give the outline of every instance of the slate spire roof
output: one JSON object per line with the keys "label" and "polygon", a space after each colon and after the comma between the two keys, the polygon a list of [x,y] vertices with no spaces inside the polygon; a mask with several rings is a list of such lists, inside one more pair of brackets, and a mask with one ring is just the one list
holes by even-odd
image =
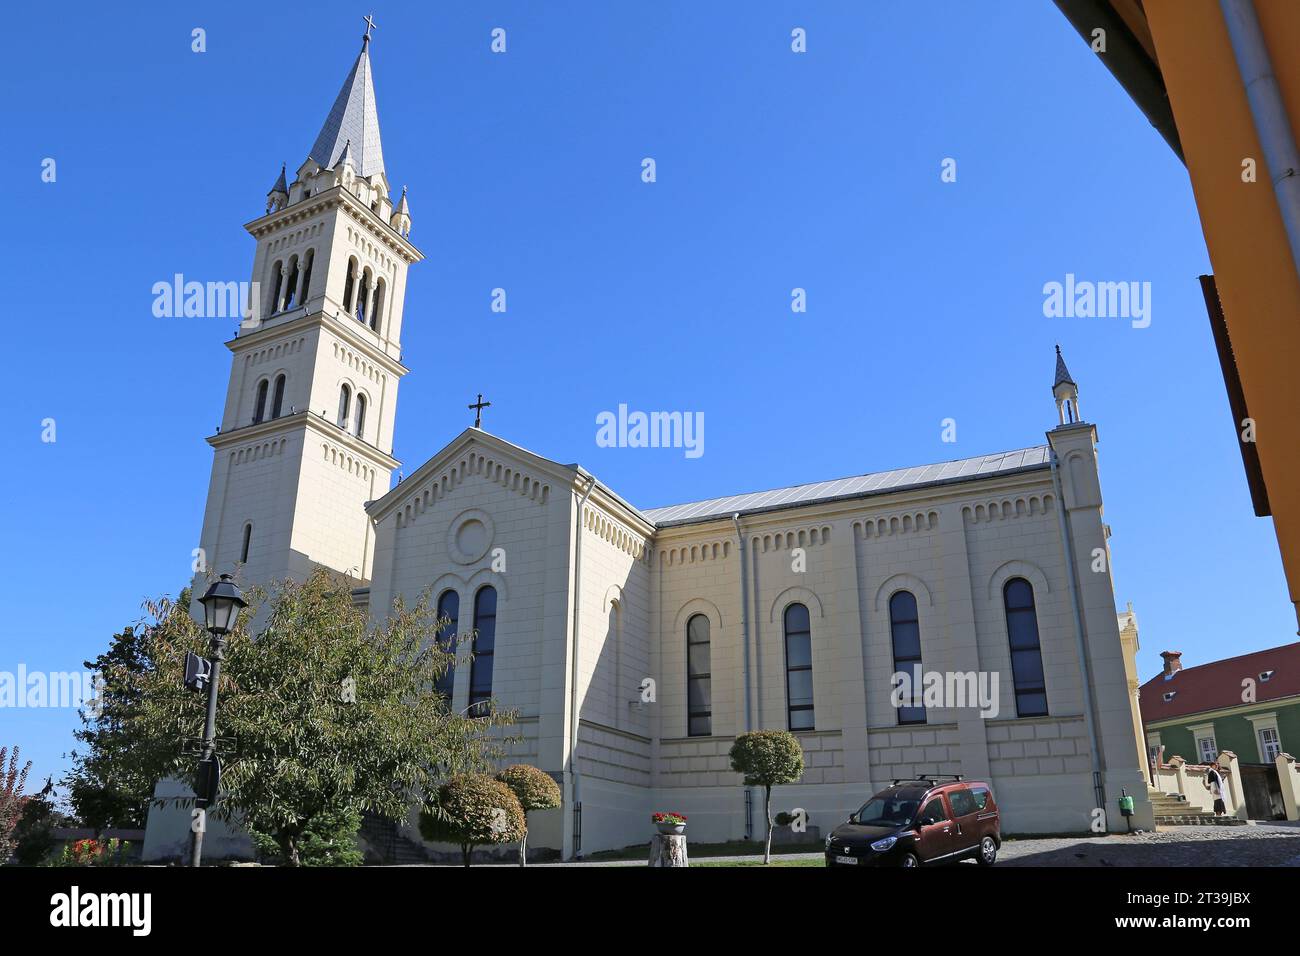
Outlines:
{"label": "slate spire roof", "polygon": [[277,192],[281,193],[288,194],[288,187],[286,181],[286,169],[283,163],[277,180],[268,194],[269,195]]}
{"label": "slate spire roof", "polygon": [[1063,359],[1059,345],[1056,345],[1056,360],[1055,379],[1053,384],[1053,388],[1063,383],[1067,383],[1073,385],[1077,385],[1071,377]]}
{"label": "slate spire roof", "polygon": [[333,168],[350,143],[352,165],[361,177],[366,178],[384,171],[382,150],[367,37],[363,42],[362,49],[344,83],[309,154],[310,158],[324,168]]}

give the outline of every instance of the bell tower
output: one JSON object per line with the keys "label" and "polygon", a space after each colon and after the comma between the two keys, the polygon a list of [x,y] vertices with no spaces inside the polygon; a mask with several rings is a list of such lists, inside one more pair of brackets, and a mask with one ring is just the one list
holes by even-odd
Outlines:
{"label": "bell tower", "polygon": [[319,565],[368,583],[373,561],[373,531],[363,505],[387,492],[398,461],[391,455],[398,385],[407,370],[401,363],[401,333],[407,268],[424,257],[408,240],[411,218],[405,191],[395,209],[384,164],[369,51],[370,22],[359,53],[304,162],[289,183],[284,168],[266,198],[265,213],[245,226],[256,241],[248,315],[234,338],[225,343],[233,358],[221,427],[208,440],[215,453],[200,545],[208,568],[225,571],[242,565],[241,578],[249,583],[304,576]]}

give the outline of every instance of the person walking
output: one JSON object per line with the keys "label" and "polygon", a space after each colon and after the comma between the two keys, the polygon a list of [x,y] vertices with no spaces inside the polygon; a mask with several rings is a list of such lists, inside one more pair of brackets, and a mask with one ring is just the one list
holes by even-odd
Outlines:
{"label": "person walking", "polygon": [[1207,770],[1205,778],[1205,785],[1211,792],[1214,799],[1213,806],[1213,811],[1216,817],[1226,814],[1226,806],[1225,802],[1226,788],[1222,769],[1217,761],[1212,761]]}

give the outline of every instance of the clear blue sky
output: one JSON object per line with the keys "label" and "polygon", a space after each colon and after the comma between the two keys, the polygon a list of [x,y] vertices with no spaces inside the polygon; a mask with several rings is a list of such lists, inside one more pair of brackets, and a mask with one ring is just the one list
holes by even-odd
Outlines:
{"label": "clear blue sky", "polygon": [[[1140,614],[1143,678],[1155,673],[1161,648],[1180,648],[1188,665],[1293,641],[1295,630],[1271,522],[1254,518],[1196,275],[1210,270],[1186,171],[1051,3],[698,2],[381,3],[372,51],[386,164],[393,185],[409,184],[414,240],[427,255],[408,282],[396,453],[409,473],[471,422],[465,404],[484,391],[489,430],[551,458],[582,463],[642,507],[1037,445],[1054,422],[1052,344],[1062,343],[1088,419],[1097,423],[1118,594]],[[212,466],[209,446],[229,378],[228,319],[155,319],[150,287],[178,272],[200,280],[247,280],[254,246],[241,225],[259,215],[282,160],[293,170],[306,155],[358,49],[364,9],[351,2],[312,4],[67,4],[29,9],[9,37],[6,76],[5,227],[0,233],[10,339],[3,434],[0,670],[69,670],[98,653],[149,597],[185,585]],[[595,414],[618,407],[705,412],[705,455],[689,460],[678,450],[596,448]],[[1120,319],[1045,319],[1042,286],[1065,277],[1152,282],[1152,325],[1139,331]],[[0,710],[0,744],[21,744],[41,776],[59,770],[77,717],[69,711]],[[491,28],[507,29],[508,54],[489,53]],[[807,29],[809,53],[790,52],[791,28]],[[507,289],[509,312],[489,311],[492,288]],[[791,313],[790,290],[807,289],[808,313]],[[207,53],[191,53],[191,28],[207,29]],[[640,161],[656,158],[658,183],[641,183]],[[944,157],[958,160],[957,183],[939,182]],[[41,419],[57,419],[57,443],[41,443]],[[958,443],[940,442],[945,417],[957,419]],[[57,159],[57,183],[40,181],[43,158]]]}

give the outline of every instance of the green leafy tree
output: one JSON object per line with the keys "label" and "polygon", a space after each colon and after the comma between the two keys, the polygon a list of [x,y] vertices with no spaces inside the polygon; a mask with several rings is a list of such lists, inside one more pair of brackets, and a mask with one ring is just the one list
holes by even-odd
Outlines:
{"label": "green leafy tree", "polygon": [[514,792],[508,785],[484,773],[468,773],[454,775],[438,789],[435,804],[420,815],[421,834],[429,841],[457,843],[461,846],[463,865],[469,868],[473,849],[477,846],[502,844],[521,840],[526,832],[525,812]]}
{"label": "green leafy tree", "polygon": [[14,846],[13,857],[19,865],[28,866],[40,865],[51,857],[57,843],[53,834],[54,827],[68,825],[70,820],[57,809],[54,798],[54,786],[52,780],[48,780],[41,792],[28,798],[24,801],[21,813],[12,835]]}
{"label": "green leafy tree", "polygon": [[803,754],[797,738],[790,731],[776,730],[747,732],[736,738],[729,753],[732,769],[743,774],[746,786],[760,786],[764,787],[766,832],[764,863],[770,863],[773,825],[771,810],[771,791],[773,786],[793,784],[800,779],[804,769]]}
{"label": "green leafy tree", "polygon": [[[550,809],[560,806],[563,798],[559,786],[551,775],[533,766],[522,764],[516,764],[507,767],[497,774],[496,779],[507,785],[514,793],[526,814],[531,811]],[[526,866],[527,825],[525,816],[525,827],[520,842],[519,862],[521,866]]]}
{"label": "green leafy tree", "polygon": [[[142,759],[149,749],[140,747],[139,724],[131,719],[140,711],[143,677],[154,667],[149,655],[151,643],[144,627],[127,627],[113,638],[107,651],[83,666],[103,679],[97,708],[82,710],[82,727],[73,734],[81,746],[69,755],[73,765],[62,781],[68,792],[68,800],[77,819],[100,834],[112,827],[140,829],[145,826],[154,786],[166,769],[166,761]],[[190,606],[189,590],[183,591],[176,604],[182,608]]]}
{"label": "green leafy tree", "polygon": [[[26,798],[23,794],[32,763],[28,761],[20,767],[19,762],[20,749],[15,745],[11,752],[8,747],[0,747],[0,866],[8,861],[14,847],[13,832],[21,815]],[[6,756],[9,761],[6,768]]]}
{"label": "green leafy tree", "polygon": [[[304,867],[348,867],[361,865],[365,859],[356,839],[361,826],[361,815],[352,809],[338,815],[323,815],[315,819],[303,833],[298,843],[300,865]],[[265,862],[284,865],[280,845],[273,836],[253,830],[250,834],[260,855]]]}
{"label": "green leafy tree", "polygon": [[[399,820],[447,774],[496,759],[501,741],[497,728],[513,722],[514,715],[490,708],[473,718],[450,713],[444,698],[434,690],[436,680],[456,659],[434,639],[441,623],[429,609],[427,593],[409,608],[400,598],[378,627],[372,627],[366,611],[355,607],[348,584],[319,569],[304,582],[282,581],[266,592],[254,587],[244,594],[251,604],[228,639],[220,678],[217,733],[235,746],[222,746],[222,792],[211,814],[222,820],[234,820],[274,841],[284,865],[301,865],[304,842],[336,831],[334,822],[366,811]],[[182,679],[186,651],[208,655],[208,634],[191,616],[187,604],[165,600],[148,604],[144,652],[152,665],[137,677],[138,705],[124,717],[124,733],[137,743],[131,759],[174,776],[191,774],[196,758],[182,753],[181,742],[201,735],[206,697],[184,689]],[[247,622],[264,620],[254,637]],[[123,668],[112,664],[109,686]]]}

